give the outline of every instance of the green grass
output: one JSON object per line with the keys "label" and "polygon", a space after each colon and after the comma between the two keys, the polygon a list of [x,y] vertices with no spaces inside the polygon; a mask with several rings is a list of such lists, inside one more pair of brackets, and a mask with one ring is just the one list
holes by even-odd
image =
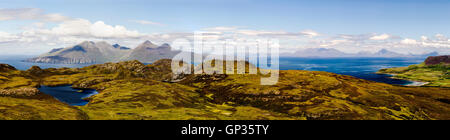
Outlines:
{"label": "green grass", "polygon": [[56,100],[51,97],[27,98],[0,97],[0,120],[74,120],[87,119],[87,115],[75,108],[71,107]]}
{"label": "green grass", "polygon": [[[135,61],[97,65],[87,67],[79,69],[55,69],[37,70],[33,72],[23,72],[17,71],[0,74],[5,77],[0,86],[9,88],[32,87],[40,84],[53,86],[70,84],[75,87],[96,89],[100,93],[89,98],[90,104],[80,107],[70,107],[51,98],[36,96],[24,98],[9,96],[0,97],[0,119],[81,119],[104,120],[280,120],[340,120],[344,119],[359,120],[417,120],[450,119],[449,93],[450,89],[433,87],[408,87],[396,86],[363,80],[352,77],[323,72],[303,71],[280,71],[280,79],[276,85],[266,86],[260,85],[261,75],[190,75],[180,76],[177,82],[171,81],[170,61],[164,60],[147,66]],[[440,73],[433,71],[444,69],[440,67],[423,68],[424,66],[413,66],[406,68],[396,68],[395,71],[390,69],[385,71],[399,72],[423,71],[421,77],[435,80]]]}
{"label": "green grass", "polygon": [[394,78],[404,79],[417,81],[428,82],[430,83],[425,86],[428,86],[450,87],[450,65],[443,65],[445,64],[427,66],[423,64],[420,64],[416,65],[412,65],[408,67],[393,68],[385,69],[380,70],[378,73],[381,73],[394,74]]}

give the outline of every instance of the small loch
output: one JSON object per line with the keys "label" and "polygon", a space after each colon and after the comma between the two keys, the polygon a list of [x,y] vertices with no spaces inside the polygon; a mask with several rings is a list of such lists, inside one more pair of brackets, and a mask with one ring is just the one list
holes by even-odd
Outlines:
{"label": "small loch", "polygon": [[58,100],[62,102],[66,103],[72,106],[83,106],[89,103],[89,101],[83,99],[86,98],[91,97],[91,96],[99,93],[96,90],[92,89],[76,89],[71,87],[73,86],[69,85],[65,85],[63,86],[50,87],[48,86],[42,86],[38,89],[43,93],[50,95],[54,97]]}

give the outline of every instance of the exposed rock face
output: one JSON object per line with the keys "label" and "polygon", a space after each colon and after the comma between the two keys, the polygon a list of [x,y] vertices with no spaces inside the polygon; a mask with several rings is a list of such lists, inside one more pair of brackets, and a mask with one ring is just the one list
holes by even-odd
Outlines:
{"label": "exposed rock face", "polygon": [[22,97],[26,97],[35,96],[39,94],[40,93],[38,89],[30,87],[23,87],[25,88],[13,89],[0,89],[0,95],[3,96],[9,96]]}
{"label": "exposed rock face", "polygon": [[442,56],[431,56],[426,59],[425,62],[426,65],[435,65],[443,63],[446,64],[450,64],[450,55],[446,55]]}
{"label": "exposed rock face", "polygon": [[117,63],[108,63],[96,65],[96,66],[100,71],[108,73],[115,73],[123,71],[127,71],[144,74],[147,70],[146,67],[147,66],[136,60],[134,61],[125,61]]}
{"label": "exposed rock face", "polygon": [[44,73],[44,69],[43,71],[39,66],[32,66],[31,68],[26,71],[27,72],[30,74],[35,75],[40,75]]}
{"label": "exposed rock face", "polygon": [[17,69],[12,66],[7,64],[0,64],[0,72],[5,72],[13,70],[15,70]]}

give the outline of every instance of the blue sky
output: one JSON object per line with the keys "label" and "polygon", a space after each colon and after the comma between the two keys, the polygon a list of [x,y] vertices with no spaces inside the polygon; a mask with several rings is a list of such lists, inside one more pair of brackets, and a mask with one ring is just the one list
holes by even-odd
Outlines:
{"label": "blue sky", "polygon": [[[88,19],[94,21],[100,20],[110,24],[116,24],[125,25],[129,28],[152,32],[153,31],[163,32],[174,31],[192,31],[207,27],[222,26],[240,26],[255,29],[299,31],[305,29],[310,29],[331,34],[357,34],[377,32],[387,33],[411,37],[420,37],[421,35],[450,34],[450,1],[446,0],[334,0],[311,0],[307,1],[297,0],[169,0],[75,0],[71,1],[51,0],[1,0],[1,8],[40,8],[50,13],[60,13],[64,15]],[[149,20],[169,25],[165,27],[153,27],[143,26],[127,22],[135,19]]]}
{"label": "blue sky", "polygon": [[[191,32],[212,27],[237,27],[252,30],[298,32],[309,30],[330,36],[337,35],[387,34],[403,38],[418,40],[423,36],[434,36],[438,34],[446,36],[450,36],[450,1],[446,0],[307,0],[187,0],[63,0],[0,0],[0,9],[38,8],[47,14],[56,13],[68,17],[85,19],[92,22],[101,21],[109,25],[120,25],[125,27],[129,30],[136,30],[142,33],[158,33]],[[8,20],[0,21],[0,31],[11,33],[22,33],[24,27],[36,22],[36,19]],[[45,24],[47,28],[57,26],[59,22],[49,22]],[[132,21],[149,21],[156,24],[140,24]]]}

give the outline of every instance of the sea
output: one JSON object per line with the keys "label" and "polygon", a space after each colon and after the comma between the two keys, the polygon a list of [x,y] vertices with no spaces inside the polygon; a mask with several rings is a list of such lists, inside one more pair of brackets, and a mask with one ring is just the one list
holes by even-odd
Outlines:
{"label": "sea", "polygon": [[423,62],[426,58],[280,58],[280,70],[300,70],[319,71],[323,71],[330,72],[343,75],[347,75],[355,77],[362,79],[391,84],[402,85],[412,85],[416,83],[415,81],[411,81],[391,78],[393,75],[385,74],[376,74],[380,69],[398,67],[404,67],[415,64],[419,64]]}
{"label": "sea", "polygon": [[[384,68],[403,67],[423,62],[426,58],[297,58],[281,57],[279,61],[280,63],[280,70],[300,70],[319,71],[323,71],[335,73],[344,75],[348,75],[362,79],[391,84],[402,85],[409,85],[414,83],[414,81],[410,81],[390,78],[392,77],[392,75],[384,74],[376,74],[377,71]],[[64,67],[73,68],[78,68],[88,66],[91,64],[53,64],[37,63],[21,62],[24,60],[33,56],[0,56],[0,63],[4,63],[9,64],[20,70],[26,70],[35,65],[44,68],[60,68]]]}

